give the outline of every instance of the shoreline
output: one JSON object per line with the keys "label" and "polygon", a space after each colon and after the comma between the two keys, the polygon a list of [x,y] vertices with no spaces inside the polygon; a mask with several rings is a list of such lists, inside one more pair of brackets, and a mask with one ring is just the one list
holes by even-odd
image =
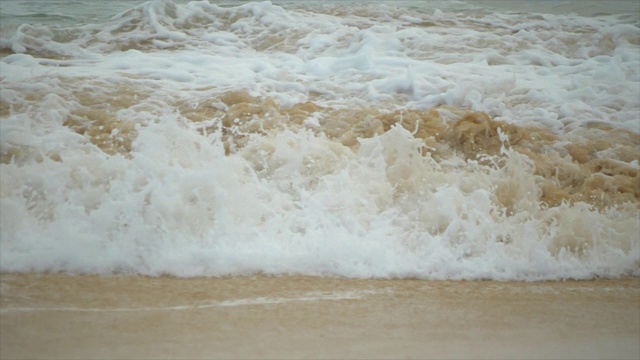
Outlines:
{"label": "shoreline", "polygon": [[583,358],[636,359],[640,357],[640,278],[535,282],[393,280],[372,280],[293,276],[272,277],[260,276],[213,278],[192,278],[1,273],[0,278],[0,358],[400,358]]}

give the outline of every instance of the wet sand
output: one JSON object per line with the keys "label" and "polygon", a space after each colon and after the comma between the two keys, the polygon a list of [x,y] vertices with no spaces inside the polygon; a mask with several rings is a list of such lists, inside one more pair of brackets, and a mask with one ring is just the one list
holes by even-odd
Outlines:
{"label": "wet sand", "polygon": [[521,283],[484,281],[462,282],[406,280],[362,280],[306,277],[248,277],[180,279],[170,278],[0,274],[0,355],[1,359],[24,358],[110,358],[279,358],[415,358],[585,358],[640,359],[640,279]]}

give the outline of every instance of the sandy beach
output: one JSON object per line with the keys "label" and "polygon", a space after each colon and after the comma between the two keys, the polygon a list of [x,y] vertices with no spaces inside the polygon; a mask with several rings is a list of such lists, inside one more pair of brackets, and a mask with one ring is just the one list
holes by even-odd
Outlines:
{"label": "sandy beach", "polygon": [[407,280],[364,280],[306,277],[262,277],[198,278],[42,275],[1,274],[0,334],[2,359],[35,358],[83,359],[88,358],[372,358],[416,359],[429,358],[559,358],[639,359],[640,355],[640,279],[545,282],[534,283],[481,281],[468,282]]}

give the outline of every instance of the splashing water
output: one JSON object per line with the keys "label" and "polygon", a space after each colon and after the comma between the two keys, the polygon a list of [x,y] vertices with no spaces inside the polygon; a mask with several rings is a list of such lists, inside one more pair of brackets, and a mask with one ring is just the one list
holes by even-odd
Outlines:
{"label": "splashing water", "polygon": [[[228,3],[152,1],[133,7],[118,1],[95,16],[70,15],[68,21],[0,25],[0,270],[5,271],[51,271],[190,276],[265,273],[407,278],[524,280],[640,276],[640,93],[640,12],[581,15],[489,10],[475,3],[374,3],[354,6],[336,2],[324,6],[295,2]],[[25,19],[32,20],[35,13],[24,12]]]}

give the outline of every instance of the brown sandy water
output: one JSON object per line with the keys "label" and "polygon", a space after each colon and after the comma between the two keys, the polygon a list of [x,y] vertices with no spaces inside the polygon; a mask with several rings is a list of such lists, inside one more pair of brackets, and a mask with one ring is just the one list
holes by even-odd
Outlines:
{"label": "brown sandy water", "polygon": [[0,282],[0,357],[4,359],[23,358],[296,358],[579,358],[636,359],[640,357],[640,279],[543,282],[529,282],[386,280],[366,280],[293,276],[269,277],[189,278],[121,276],[78,276],[39,274],[14,275],[4,273]]}
{"label": "brown sandy water", "polygon": [[[129,10],[107,22],[79,27],[26,26],[5,36],[0,113],[4,129],[0,151],[3,271],[57,271],[195,274],[298,271],[322,273],[339,253],[338,274],[370,274],[392,263],[420,259],[412,270],[392,267],[385,274],[527,278],[640,275],[638,253],[640,194],[640,135],[632,122],[638,118],[633,62],[638,43],[636,12],[630,11],[626,19],[594,21],[569,17],[459,15],[390,6],[339,6],[313,10],[300,1],[301,12],[266,6],[275,27],[261,22],[261,6],[232,10],[193,6],[191,16],[177,20],[182,4],[153,3]],[[281,277],[178,278],[129,276],[80,276],[1,273],[0,278],[0,358],[640,358],[640,279],[538,282],[367,280],[287,276]],[[380,264],[378,256],[357,257],[354,267],[340,267],[373,244],[393,240],[388,249],[409,256]],[[340,253],[321,241],[344,229],[355,245]],[[420,267],[434,250],[463,262],[479,258],[472,268],[445,261]],[[320,267],[301,268],[300,255],[321,256]],[[598,13],[598,6],[580,4],[570,11]],[[270,233],[269,243],[254,244],[255,234]],[[213,259],[231,259],[229,263],[207,268]],[[315,32],[334,35],[317,43]],[[392,233],[377,231],[388,219]],[[344,172],[352,182],[333,182]],[[148,18],[156,13],[162,32]],[[479,107],[479,100],[500,105]],[[358,264],[373,266],[359,273]],[[230,239],[240,246],[224,248]]]}

